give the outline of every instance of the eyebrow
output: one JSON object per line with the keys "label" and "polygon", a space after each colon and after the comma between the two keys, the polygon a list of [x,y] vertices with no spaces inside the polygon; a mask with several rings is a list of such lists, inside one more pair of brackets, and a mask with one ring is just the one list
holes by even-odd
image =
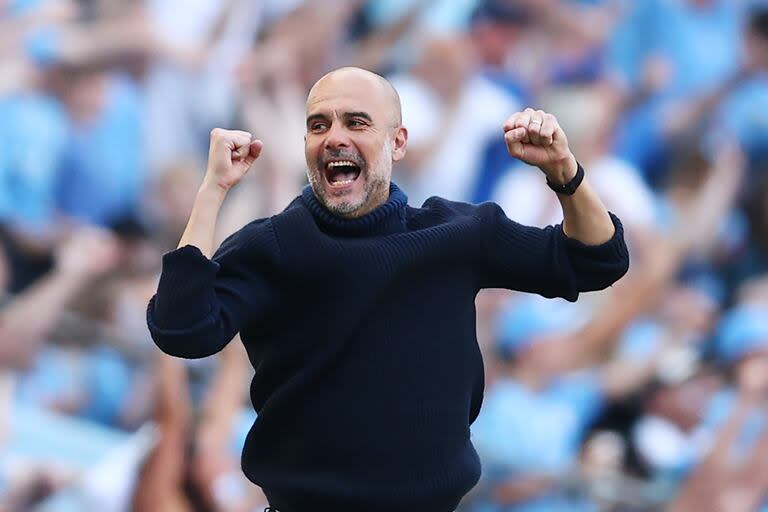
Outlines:
{"label": "eyebrow", "polygon": [[372,118],[371,117],[368,113],[360,111],[361,112],[352,112],[346,113],[342,116],[345,118],[349,118],[358,117],[363,118],[370,122],[372,122]]}
{"label": "eyebrow", "polygon": [[320,120],[326,120],[328,119],[326,115],[322,114],[313,114],[309,116],[308,115],[306,122],[307,126],[309,127],[313,121]]}
{"label": "eyebrow", "polygon": [[[341,116],[346,119],[353,118],[357,117],[365,119],[369,122],[373,122],[372,118],[367,112],[359,111],[353,112],[346,112]],[[308,116],[306,122],[307,126],[311,125],[312,122],[318,120],[327,120],[329,119],[327,115],[318,113]]]}

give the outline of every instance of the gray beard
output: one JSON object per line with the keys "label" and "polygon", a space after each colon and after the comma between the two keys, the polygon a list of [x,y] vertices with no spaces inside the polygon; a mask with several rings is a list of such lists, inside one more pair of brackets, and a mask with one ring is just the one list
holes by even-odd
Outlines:
{"label": "gray beard", "polygon": [[331,203],[326,195],[325,190],[320,186],[313,187],[317,198],[326,209],[335,215],[344,218],[355,218],[354,213],[368,205],[376,194],[387,185],[386,181],[381,177],[377,177],[367,181],[364,188],[365,194],[361,201],[354,203],[350,201],[344,201]]}
{"label": "gray beard", "polygon": [[321,182],[324,178],[321,169],[317,169],[314,173],[307,166],[307,176],[310,183],[316,196],[323,206],[334,215],[344,218],[355,218],[355,213],[370,203],[378,192],[382,192],[386,197],[389,187],[388,181],[381,174],[385,160],[391,161],[392,155],[391,147],[386,141],[383,146],[383,150],[375,162],[371,162],[372,166],[368,167],[368,171],[376,172],[376,174],[366,174],[366,184],[364,188],[365,193],[363,199],[358,203],[354,203],[346,201],[338,202],[334,205],[329,204],[328,197],[326,197],[324,188]]}

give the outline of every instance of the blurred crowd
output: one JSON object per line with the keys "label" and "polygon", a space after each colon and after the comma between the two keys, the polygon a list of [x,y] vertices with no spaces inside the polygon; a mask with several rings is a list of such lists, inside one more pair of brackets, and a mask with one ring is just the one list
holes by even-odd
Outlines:
{"label": "blurred crowd", "polygon": [[209,131],[215,127],[247,130],[265,142],[262,156],[227,201],[220,223],[219,241],[252,219],[278,213],[306,184],[303,150],[304,100],[313,81],[337,66],[358,65],[386,75],[400,92],[409,139],[408,154],[393,176],[415,207],[432,194],[467,202],[497,201],[516,222],[544,226],[562,220],[559,204],[539,171],[512,160],[503,144],[502,124],[509,115],[528,106],[555,113],[603,203],[623,220],[632,261],[629,274],[607,291],[583,295],[576,304],[499,290],[486,290],[477,297],[478,337],[486,367],[485,400],[471,434],[483,464],[483,478],[461,505],[460,512],[611,511],[734,512],[768,510],[768,161],[768,2],[757,0],[0,0],[0,511],[256,511],[268,506],[262,493],[242,476],[238,460],[245,434],[256,417],[246,397],[252,369],[237,339],[215,358],[185,362],[162,355],[154,346],[145,325],[146,304],[156,287],[162,254],[176,247],[205,169]]}

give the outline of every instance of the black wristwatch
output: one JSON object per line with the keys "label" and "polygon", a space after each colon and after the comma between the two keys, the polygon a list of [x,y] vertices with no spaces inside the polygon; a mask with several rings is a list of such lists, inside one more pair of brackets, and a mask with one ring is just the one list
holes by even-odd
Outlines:
{"label": "black wristwatch", "polygon": [[583,180],[584,176],[584,169],[577,160],[577,173],[568,183],[562,184],[553,184],[547,177],[547,185],[554,191],[559,194],[568,195],[573,195]]}

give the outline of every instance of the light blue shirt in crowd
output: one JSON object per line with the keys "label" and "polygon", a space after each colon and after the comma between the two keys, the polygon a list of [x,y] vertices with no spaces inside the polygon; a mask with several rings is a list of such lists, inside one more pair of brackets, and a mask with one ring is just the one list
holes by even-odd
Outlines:
{"label": "light blue shirt in crowd", "polygon": [[143,159],[141,112],[141,100],[138,88],[128,77],[119,75],[110,78],[105,108],[95,120],[84,126],[72,126],[67,151],[58,180],[58,190],[59,206],[64,213],[87,223],[98,225],[107,225],[133,212],[146,175]]}
{"label": "light blue shirt in crowd", "polygon": [[67,130],[66,117],[58,102],[48,96],[34,92],[30,92],[0,99],[0,221],[10,223],[32,232],[40,230],[51,224],[55,211],[55,186],[57,169],[66,146]]}
{"label": "light blue shirt in crowd", "polygon": [[748,155],[764,154],[768,148],[768,72],[764,72],[747,81],[733,91],[723,102],[714,118],[714,125],[715,137],[722,136],[722,129],[736,138]]}
{"label": "light blue shirt in crowd", "polygon": [[734,74],[740,65],[742,55],[744,11],[743,3],[730,0],[712,0],[708,6],[698,7],[690,0],[645,0],[627,4],[633,7],[617,28],[607,48],[607,57],[612,74],[631,89],[641,85],[646,61],[653,56],[661,56],[672,69],[666,86],[643,104],[627,113],[617,126],[614,152],[646,171],[664,157],[662,152],[664,145],[662,125],[670,101],[687,98],[712,91]]}
{"label": "light blue shirt in crowd", "polygon": [[660,55],[669,61],[673,68],[666,93],[678,97],[712,88],[733,74],[738,68],[742,51],[742,33],[744,14],[742,3],[731,0],[712,0],[709,6],[697,7],[692,0],[646,0],[632,3],[633,8],[623,23],[619,25],[609,45],[609,58],[614,69],[631,85],[639,85],[645,59],[653,55]]}
{"label": "light blue shirt in crowd", "polygon": [[[523,475],[527,473],[557,475],[566,473],[575,466],[586,430],[602,408],[603,402],[599,379],[596,374],[584,372],[561,378],[542,390],[533,390],[512,379],[499,380],[488,390],[479,416],[472,426],[472,440],[482,460],[484,477]],[[476,504],[477,511],[508,510],[531,512],[543,510],[590,510],[578,500],[570,500],[556,495],[545,495],[510,508],[494,508],[492,503]]]}

